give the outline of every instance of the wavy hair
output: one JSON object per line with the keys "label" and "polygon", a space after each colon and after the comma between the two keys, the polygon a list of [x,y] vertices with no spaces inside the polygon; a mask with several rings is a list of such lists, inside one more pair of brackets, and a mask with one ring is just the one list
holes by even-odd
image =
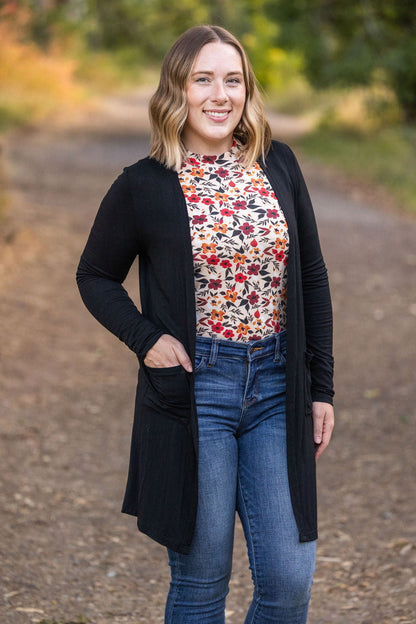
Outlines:
{"label": "wavy hair", "polygon": [[149,102],[149,113],[151,125],[151,146],[149,155],[170,169],[179,170],[186,157],[186,149],[181,138],[188,113],[186,86],[197,56],[204,45],[214,42],[220,42],[231,45],[237,50],[241,58],[246,92],[246,99],[243,114],[234,132],[234,138],[239,142],[242,154],[240,159],[243,165],[249,168],[260,156],[264,159],[270,147],[271,139],[270,127],[265,117],[263,103],[254,73],[244,48],[234,36],[222,27],[210,25],[201,25],[190,28],[179,37],[165,57],[162,65],[159,86]]}

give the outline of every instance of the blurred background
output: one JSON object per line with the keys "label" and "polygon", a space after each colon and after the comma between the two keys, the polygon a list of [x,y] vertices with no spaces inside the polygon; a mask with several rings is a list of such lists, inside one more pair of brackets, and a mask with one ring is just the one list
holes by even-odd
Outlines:
{"label": "blurred background", "polygon": [[161,0],[2,0],[0,13],[0,129],[40,118],[62,107],[78,106],[98,93],[145,84],[155,85],[161,58],[179,34],[195,23],[217,23],[231,30],[245,45],[270,108],[305,119],[310,132],[301,145],[307,154],[334,163],[359,176],[365,171],[366,180],[382,182],[411,210],[416,210],[415,189],[416,57],[416,9],[413,0],[355,0],[351,2],[318,0]]}
{"label": "blurred background", "polygon": [[[309,624],[416,624],[416,393],[416,3],[412,0],[105,0],[0,0],[0,624],[161,624],[170,575],[164,549],[136,531],[134,519],[119,514],[127,472],[137,368],[137,359],[86,312],[75,285],[75,270],[100,200],[123,167],[147,155],[149,136],[147,101],[157,84],[161,59],[180,33],[198,23],[217,23],[232,31],[246,47],[265,97],[274,136],[290,143],[300,161],[314,204],[324,256],[328,267],[335,317],[336,425],[332,443],[318,463],[319,533],[316,570]],[[233,573],[227,608],[227,624],[242,624],[252,593],[244,536],[237,521]],[[130,295],[139,302],[136,264],[125,282]]]}

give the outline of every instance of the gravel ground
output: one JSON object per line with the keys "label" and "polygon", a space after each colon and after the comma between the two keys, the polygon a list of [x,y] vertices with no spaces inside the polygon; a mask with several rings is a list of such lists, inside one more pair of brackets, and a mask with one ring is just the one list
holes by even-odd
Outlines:
{"label": "gravel ground", "polygon": [[[119,513],[126,478],[137,364],[126,348],[101,328],[82,306],[74,281],[76,265],[101,197],[122,167],[145,154],[148,144],[145,107],[147,94],[138,93],[128,98],[113,98],[75,119],[13,133],[3,144],[12,210],[0,230],[0,313],[1,317],[0,364],[0,622],[7,624],[48,623],[143,624],[162,622],[169,573],[164,549],[136,531],[134,520]],[[416,221],[386,207],[385,197],[304,162],[304,169],[316,210],[333,293],[336,328],[336,430],[332,444],[319,463],[320,532],[317,566],[309,624],[408,624],[416,622],[415,427]],[[251,583],[242,531],[237,524],[234,568],[227,608],[227,624],[242,624],[251,595]],[[296,135],[296,123],[285,132],[285,119],[275,118],[279,136]],[[126,282],[133,298],[137,300],[136,266]]]}

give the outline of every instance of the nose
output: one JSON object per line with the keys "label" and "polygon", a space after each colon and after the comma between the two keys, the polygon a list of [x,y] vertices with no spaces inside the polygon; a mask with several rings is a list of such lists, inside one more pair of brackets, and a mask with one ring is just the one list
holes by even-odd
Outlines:
{"label": "nose", "polygon": [[227,100],[228,99],[228,95],[227,94],[222,80],[217,80],[214,84],[213,90],[211,98],[214,101],[219,102],[223,102]]}

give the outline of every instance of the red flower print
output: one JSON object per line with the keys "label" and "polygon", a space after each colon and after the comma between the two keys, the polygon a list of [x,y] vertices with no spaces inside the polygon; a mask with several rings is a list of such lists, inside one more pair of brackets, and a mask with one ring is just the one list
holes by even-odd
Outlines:
{"label": "red flower print", "polygon": [[277,209],[268,209],[267,212],[267,217],[273,219],[273,218],[277,218],[279,214]]}
{"label": "red flower print", "polygon": [[224,268],[230,268],[232,265],[230,261],[226,259],[221,261],[220,266]]}
{"label": "red flower print", "polygon": [[196,203],[200,201],[200,197],[198,195],[194,194],[193,194],[189,196],[188,195],[188,200],[192,203]]}
{"label": "red flower print", "polygon": [[246,279],[247,281],[247,276],[246,276],[240,272],[235,275],[235,280],[240,283],[243,283]]}
{"label": "red flower print", "polygon": [[234,332],[232,330],[228,329],[224,331],[223,334],[226,339],[230,339],[230,338],[234,337]]}
{"label": "red flower print", "polygon": [[215,333],[220,333],[222,332],[224,328],[222,324],[219,322],[217,323],[212,325],[211,328]]}
{"label": "red flower print", "polygon": [[217,175],[223,178],[227,176],[229,174],[228,170],[227,170],[222,167],[220,167],[216,172]]}
{"label": "red flower print", "polygon": [[233,203],[233,207],[237,210],[245,208],[247,204],[246,205],[246,201],[238,200],[240,201],[236,201]]}
{"label": "red flower print", "polygon": [[207,263],[211,265],[215,265],[219,263],[219,258],[214,254],[211,255],[211,256],[207,258]]}
{"label": "red flower print", "polygon": [[214,201],[211,199],[207,197],[202,200],[202,203],[206,205],[210,205],[214,204]]}
{"label": "red flower print", "polygon": [[239,228],[245,235],[251,234],[254,230],[254,226],[249,224],[250,223],[246,222]]}
{"label": "red flower print", "polygon": [[223,208],[221,211],[221,214],[228,217],[233,215],[234,213],[235,212],[227,208]]}
{"label": "red flower print", "polygon": [[208,218],[204,215],[194,215],[192,221],[192,223],[196,225],[201,224],[203,224],[207,219]]}
{"label": "red flower print", "polygon": [[279,251],[275,249],[274,248],[273,252],[275,256],[276,260],[280,261],[280,262],[284,260],[285,255],[283,251]]}
{"label": "red flower print", "polygon": [[259,190],[259,194],[265,197],[268,196],[269,196],[269,191],[264,188],[260,188]]}
{"label": "red flower print", "polygon": [[208,284],[208,288],[211,289],[217,289],[221,288],[222,284],[222,283],[220,279],[211,279]]}
{"label": "red flower print", "polygon": [[202,162],[207,163],[214,163],[216,159],[216,156],[210,156],[204,155],[206,156],[203,156]]}
{"label": "red flower print", "polygon": [[247,269],[247,273],[250,275],[258,275],[258,273],[260,269],[260,264],[255,264],[253,263],[249,265]]}
{"label": "red flower print", "polygon": [[199,164],[198,160],[192,157],[191,156],[188,160],[188,162],[189,164],[197,166]]}
{"label": "red flower print", "polygon": [[251,305],[253,305],[258,302],[259,298],[259,295],[253,291],[248,295],[248,300]]}
{"label": "red flower print", "polygon": [[280,277],[274,277],[271,282],[270,287],[274,289],[279,287],[278,286],[280,285],[281,281]]}

